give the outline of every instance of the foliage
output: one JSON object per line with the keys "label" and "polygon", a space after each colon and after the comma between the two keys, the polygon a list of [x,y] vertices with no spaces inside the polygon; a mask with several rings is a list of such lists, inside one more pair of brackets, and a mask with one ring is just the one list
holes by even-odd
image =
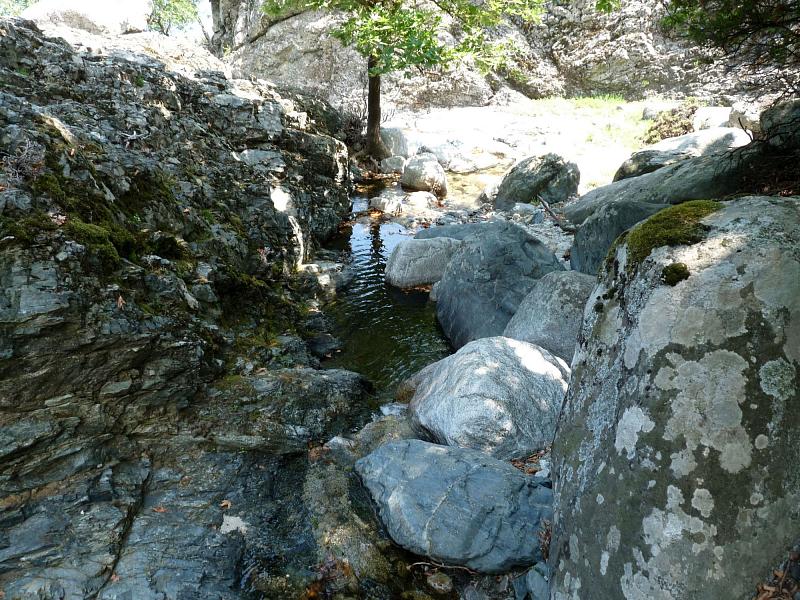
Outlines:
{"label": "foliage", "polygon": [[765,87],[765,82],[787,93],[800,94],[800,3],[796,0],[764,0],[745,2],[738,0],[669,0],[664,23],[668,29],[704,47],[721,49],[746,71],[759,77],[752,82],[762,91]]}
{"label": "foliage", "polygon": [[693,117],[698,108],[698,104],[691,102],[687,102],[676,108],[664,111],[659,113],[644,135],[643,140],[644,144],[653,144],[665,139],[682,135],[689,133],[693,131]]}
{"label": "foliage", "polygon": [[[495,68],[512,49],[505,44],[489,40],[486,33],[489,28],[499,25],[505,16],[515,16],[528,21],[538,18],[544,0],[489,0],[479,5],[467,0],[438,0],[428,5],[389,0],[265,0],[263,7],[265,12],[274,17],[296,10],[319,10],[342,11],[345,15],[345,21],[333,33],[346,45],[353,46],[361,55],[375,59],[369,75],[379,75],[395,71],[409,72],[412,68],[429,68],[445,65],[465,56],[472,56],[483,69]],[[446,16],[450,18],[460,31],[454,44],[447,44],[440,36]]]}
{"label": "foliage", "polygon": [[32,0],[0,0],[0,16],[17,16],[34,1]]}
{"label": "foliage", "polygon": [[182,27],[198,19],[197,0],[153,0],[153,8],[148,20],[150,27],[168,36],[173,27]]}

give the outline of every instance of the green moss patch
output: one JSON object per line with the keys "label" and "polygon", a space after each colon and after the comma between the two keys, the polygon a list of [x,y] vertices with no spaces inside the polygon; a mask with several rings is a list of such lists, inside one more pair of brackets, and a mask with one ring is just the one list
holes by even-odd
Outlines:
{"label": "green moss patch", "polygon": [[673,263],[663,268],[661,276],[661,281],[670,286],[674,286],[686,279],[691,275],[687,265],[684,263]]}
{"label": "green moss patch", "polygon": [[699,200],[687,202],[667,208],[657,213],[648,220],[633,228],[628,234],[626,240],[628,251],[628,271],[634,271],[642,261],[646,259],[655,248],[665,246],[689,245],[697,243],[704,239],[707,229],[700,221],[704,218],[720,209],[723,205],[717,201]]}
{"label": "green moss patch", "polygon": [[111,241],[111,235],[108,229],[81,221],[77,219],[70,219],[64,228],[67,236],[86,247],[91,257],[97,260],[104,269],[112,270],[118,266],[120,261],[120,257],[115,247]]}

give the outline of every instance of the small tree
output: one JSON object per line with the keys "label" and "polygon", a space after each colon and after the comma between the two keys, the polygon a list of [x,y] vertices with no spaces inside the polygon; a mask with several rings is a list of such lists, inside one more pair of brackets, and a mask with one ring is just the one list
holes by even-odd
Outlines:
{"label": "small tree", "polygon": [[0,0],[0,16],[17,16],[32,3],[32,0]]}
{"label": "small tree", "polygon": [[720,49],[746,74],[755,75],[753,82],[761,91],[779,90],[791,94],[800,94],[800,0],[761,0],[755,1],[729,0],[668,0],[665,23],[670,30],[681,35],[702,46]]}
{"label": "small tree", "polygon": [[148,19],[149,26],[163,34],[168,35],[173,27],[180,27],[198,20],[197,0],[153,0],[152,4],[153,6],[152,11]]}
{"label": "small tree", "polygon": [[[368,101],[366,141],[366,154],[378,159],[386,157],[388,152],[380,137],[381,108],[381,75],[391,72],[408,72],[413,68],[431,68],[447,65],[465,56],[473,56],[480,67],[487,68],[501,64],[510,51],[507,44],[489,41],[486,31],[499,24],[505,16],[514,16],[530,21],[537,19],[544,0],[483,0],[479,3],[468,0],[433,0],[429,3],[421,3],[416,0],[265,0],[263,10],[271,16],[280,16],[292,11],[322,9],[343,12],[345,20],[333,33],[344,45],[352,46],[367,59],[368,77]],[[455,44],[447,44],[441,37],[443,19],[447,14],[459,30]]]}

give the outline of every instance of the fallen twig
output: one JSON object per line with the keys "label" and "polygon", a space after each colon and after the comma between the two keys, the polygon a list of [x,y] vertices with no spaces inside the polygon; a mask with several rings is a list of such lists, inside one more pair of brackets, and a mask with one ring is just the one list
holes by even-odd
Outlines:
{"label": "fallen twig", "polygon": [[559,216],[554,212],[546,201],[539,196],[538,199],[544,209],[550,216],[555,222],[564,232],[572,234],[576,233],[577,229],[575,226],[565,223],[563,217]]}

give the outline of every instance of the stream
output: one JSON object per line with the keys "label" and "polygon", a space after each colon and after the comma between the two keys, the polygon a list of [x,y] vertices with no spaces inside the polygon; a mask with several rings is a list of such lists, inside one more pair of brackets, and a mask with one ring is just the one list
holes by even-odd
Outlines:
{"label": "stream", "polygon": [[[359,372],[375,385],[375,401],[380,404],[391,400],[397,385],[424,367],[449,355],[452,351],[436,320],[435,305],[429,301],[427,292],[400,290],[385,284],[384,270],[391,251],[402,241],[414,235],[399,224],[361,217],[346,225],[338,236],[328,244],[329,248],[345,252],[354,274],[353,282],[324,310],[335,322],[335,334],[343,343],[343,350],[324,363],[326,368],[341,368]],[[366,210],[368,201],[364,196],[355,196],[353,200],[353,216]]]}

